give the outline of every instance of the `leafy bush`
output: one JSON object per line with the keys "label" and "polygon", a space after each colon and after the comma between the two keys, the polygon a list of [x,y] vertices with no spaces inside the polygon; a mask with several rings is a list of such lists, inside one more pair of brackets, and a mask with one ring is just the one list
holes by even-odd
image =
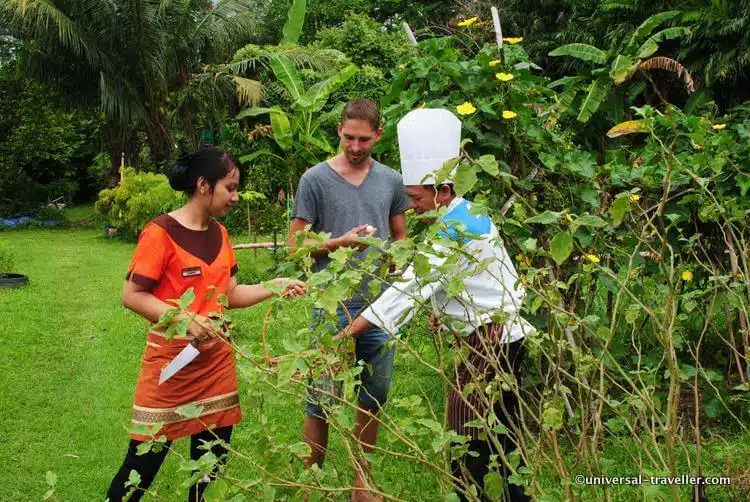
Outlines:
{"label": "leafy bush", "polygon": [[319,31],[316,38],[316,45],[326,48],[340,50],[350,58],[353,63],[359,66],[369,66],[381,69],[381,71],[387,71],[396,66],[403,58],[409,54],[408,43],[403,31],[399,29],[392,32],[386,31],[382,25],[363,14],[355,14],[350,16],[340,25]]}
{"label": "leafy bush", "polygon": [[179,208],[185,201],[184,196],[171,188],[167,179],[164,175],[151,173],[137,173],[133,168],[126,168],[120,185],[112,189],[102,190],[95,205],[96,210],[104,217],[103,222],[110,226],[118,228],[121,233],[128,238],[136,238],[147,223],[159,215]]}

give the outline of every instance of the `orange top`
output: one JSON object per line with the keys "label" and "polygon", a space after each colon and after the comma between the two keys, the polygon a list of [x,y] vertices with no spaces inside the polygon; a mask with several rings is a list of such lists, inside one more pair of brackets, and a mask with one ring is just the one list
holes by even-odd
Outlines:
{"label": "orange top", "polygon": [[[132,422],[137,425],[163,424],[155,436],[165,435],[169,440],[197,433],[208,428],[234,425],[241,420],[235,365],[231,346],[219,336],[198,345],[200,355],[162,385],[158,383],[160,372],[189,343],[185,337],[178,337],[168,340],[162,333],[152,330],[148,334],[135,391]],[[177,299],[190,288],[194,289],[195,299],[189,307],[190,311],[204,316],[222,312],[223,308],[218,301],[219,296],[227,293],[230,279],[237,271],[236,259],[224,226],[212,220],[207,230],[197,231],[186,228],[169,215],[162,215],[147,225],[142,232],[126,278],[146,288],[161,300]],[[197,406],[201,408],[200,416],[188,420],[177,411],[182,406]],[[149,437],[131,432],[133,439],[147,441]]]}
{"label": "orange top", "polygon": [[165,301],[178,298],[190,288],[194,288],[195,300],[189,307],[190,311],[205,316],[213,312],[222,313],[222,307],[218,301],[218,297],[227,293],[230,277],[237,273],[237,262],[226,229],[213,219],[206,231],[191,230],[185,227],[172,217],[165,214],[148,223],[139,237],[138,245],[131,261],[127,278],[135,283],[148,289],[158,298]]}

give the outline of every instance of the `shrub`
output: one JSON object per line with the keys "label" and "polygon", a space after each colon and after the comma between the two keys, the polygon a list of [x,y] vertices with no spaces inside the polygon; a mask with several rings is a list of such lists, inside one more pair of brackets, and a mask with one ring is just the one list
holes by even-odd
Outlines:
{"label": "shrub", "polygon": [[104,216],[104,223],[110,226],[118,228],[120,233],[127,238],[136,238],[145,225],[151,220],[160,215],[178,208],[185,202],[185,197],[171,188],[165,175],[152,173],[138,173],[132,168],[126,168],[121,184],[115,188],[102,190],[95,205],[96,211]]}

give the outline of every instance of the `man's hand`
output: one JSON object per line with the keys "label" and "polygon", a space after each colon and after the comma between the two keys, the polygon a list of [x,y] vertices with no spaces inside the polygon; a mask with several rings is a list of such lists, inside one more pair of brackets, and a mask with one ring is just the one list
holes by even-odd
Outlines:
{"label": "man's hand", "polygon": [[366,319],[365,317],[359,316],[352,321],[349,325],[345,327],[338,333],[333,337],[333,341],[338,341],[342,339],[347,336],[357,336],[373,328],[375,326]]}
{"label": "man's hand", "polygon": [[339,341],[343,339],[347,336],[349,336],[350,331],[348,325],[347,327],[343,329],[332,338],[333,341]]}
{"label": "man's hand", "polygon": [[361,225],[356,227],[355,227],[345,234],[337,238],[332,239],[329,241],[334,249],[341,247],[352,247],[363,248],[367,246],[361,242],[361,238],[371,237],[375,235],[377,229],[370,225]]}

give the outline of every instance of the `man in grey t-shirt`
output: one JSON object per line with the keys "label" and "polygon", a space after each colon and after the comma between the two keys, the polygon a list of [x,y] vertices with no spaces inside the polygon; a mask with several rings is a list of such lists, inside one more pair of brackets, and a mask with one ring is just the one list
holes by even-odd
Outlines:
{"label": "man in grey t-shirt", "polygon": [[[379,140],[381,135],[379,111],[376,104],[368,100],[356,100],[346,104],[338,130],[343,146],[342,153],[307,170],[301,178],[296,195],[289,235],[290,246],[296,246],[296,234],[310,224],[313,231],[330,233],[331,237],[313,253],[316,271],[325,268],[331,260],[327,254],[341,247],[360,247],[359,239],[364,236],[376,236],[383,239],[401,240],[406,238],[406,222],[404,213],[410,205],[400,174],[372,159],[371,152],[375,142]],[[358,409],[356,413],[354,433],[367,453],[372,451],[377,436],[378,422],[370,418],[370,414],[376,415],[386,399],[393,371],[394,348],[387,349],[383,347],[389,340],[388,335],[380,329],[373,329],[356,337],[356,357],[367,364],[361,375],[362,384],[358,391]],[[311,447],[311,454],[306,463],[322,465],[328,441],[328,423],[322,405],[326,392],[336,391],[331,381],[318,381],[313,384],[305,409],[304,439]],[[366,307],[367,287],[366,282],[343,304],[352,318]],[[336,328],[348,325],[347,313],[339,309]],[[355,487],[367,487],[368,483],[357,468]],[[356,500],[368,500],[368,491],[355,491],[352,498]],[[324,322],[325,312],[315,309],[314,315],[316,324]],[[367,251],[359,251],[361,259]]]}

